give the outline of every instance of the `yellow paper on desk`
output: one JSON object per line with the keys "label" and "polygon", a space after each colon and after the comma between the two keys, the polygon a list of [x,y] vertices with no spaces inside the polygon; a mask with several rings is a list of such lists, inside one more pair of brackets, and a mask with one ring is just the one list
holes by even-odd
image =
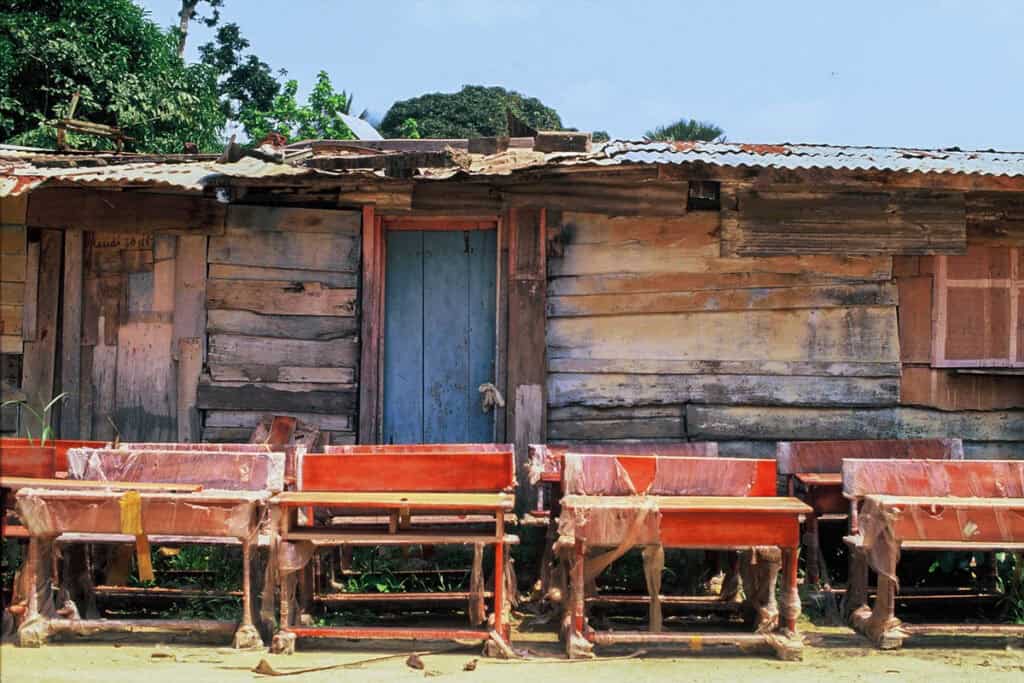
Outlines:
{"label": "yellow paper on desk", "polygon": [[136,537],[136,552],[139,575],[139,579],[143,581],[153,581],[155,578],[152,567],[149,541],[143,530],[141,507],[141,494],[137,491],[132,490],[124,493],[119,500],[121,516],[121,532]]}

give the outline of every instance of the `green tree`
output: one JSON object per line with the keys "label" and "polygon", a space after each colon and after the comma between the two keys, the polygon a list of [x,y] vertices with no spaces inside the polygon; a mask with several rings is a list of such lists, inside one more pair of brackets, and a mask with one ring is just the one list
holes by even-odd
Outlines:
{"label": "green tree", "polygon": [[290,140],[313,139],[354,139],[354,135],[340,116],[350,107],[351,96],[343,91],[335,92],[326,71],[320,71],[315,85],[305,105],[299,105],[296,99],[298,83],[295,79],[287,81],[281,91],[274,99],[270,108],[243,107],[239,113],[239,118],[252,142],[257,143],[273,131]]}
{"label": "green tree", "polygon": [[711,141],[720,139],[724,140],[724,130],[713,123],[691,119],[681,118],[675,122],[649,130],[644,135],[645,141]]}
{"label": "green tree", "polygon": [[[205,64],[185,65],[177,55],[178,38],[175,31],[165,31],[152,22],[141,9],[129,0],[7,0],[0,12],[0,138],[9,142],[50,146],[55,142],[55,131],[45,122],[66,115],[73,94],[81,94],[75,117],[122,128],[133,140],[127,148],[152,152],[181,152],[185,142],[196,143],[201,150],[218,150],[225,117],[218,104],[216,73]],[[75,145],[109,149],[110,141],[94,137],[74,138]]]}
{"label": "green tree", "polygon": [[237,24],[229,23],[218,27],[214,40],[199,47],[200,62],[213,70],[217,75],[221,111],[226,119],[237,120],[242,109],[270,110],[276,97],[282,88],[268,64],[253,54],[242,54],[251,44],[243,37]]}
{"label": "green tree", "polygon": [[562,130],[562,122],[556,111],[544,105],[540,100],[498,87],[466,85],[457,93],[433,93],[393,103],[381,123],[381,132],[386,137],[398,137],[402,135],[403,126],[408,119],[415,119],[419,134],[426,138],[463,138],[507,135],[508,130],[506,110],[510,111],[520,120],[538,130]]}
{"label": "green tree", "polygon": [[[208,27],[212,28],[219,23],[220,15],[220,9],[223,5],[224,0],[181,0],[181,7],[179,11],[178,42],[177,54],[180,59],[184,59],[184,56],[190,24],[193,20],[202,22]],[[197,11],[199,5],[206,1],[211,11],[211,15],[207,17],[198,16]]]}

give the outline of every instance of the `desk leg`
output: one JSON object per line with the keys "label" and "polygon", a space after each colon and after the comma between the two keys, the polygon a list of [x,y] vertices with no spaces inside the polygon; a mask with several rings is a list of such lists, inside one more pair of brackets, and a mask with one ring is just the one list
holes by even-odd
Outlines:
{"label": "desk leg", "polygon": [[783,583],[779,601],[780,613],[780,627],[779,631],[769,634],[769,642],[775,650],[777,655],[781,659],[789,661],[802,660],[803,642],[796,629],[796,625],[800,614],[801,608],[797,582],[797,570],[799,547],[781,548],[782,556],[782,571]]}
{"label": "desk leg", "polygon": [[576,540],[572,553],[572,560],[570,565],[569,596],[567,615],[566,649],[568,658],[573,659],[592,657],[592,645],[584,635],[586,627],[585,604],[585,570],[586,546],[582,541]]}
{"label": "desk leg", "polygon": [[28,555],[23,565],[23,584],[27,589],[25,618],[18,630],[18,644],[22,647],[38,647],[45,643],[48,635],[48,619],[54,615],[51,580],[53,546],[56,539],[31,536],[28,545]]}
{"label": "desk leg", "polygon": [[253,624],[252,579],[252,545],[248,539],[244,539],[242,543],[243,576],[242,581],[242,621],[234,637],[234,648],[239,649],[248,649],[261,648],[263,643],[258,631]]}
{"label": "desk leg", "polygon": [[817,586],[820,580],[820,569],[819,565],[820,545],[820,537],[818,517],[816,513],[810,513],[806,519],[806,531],[804,539],[804,543],[807,552],[806,557],[807,580],[806,583],[811,586]]}
{"label": "desk leg", "polygon": [[782,570],[784,581],[780,597],[781,627],[789,633],[795,633],[797,621],[801,612],[801,603],[798,591],[798,548],[783,548],[782,553]]}

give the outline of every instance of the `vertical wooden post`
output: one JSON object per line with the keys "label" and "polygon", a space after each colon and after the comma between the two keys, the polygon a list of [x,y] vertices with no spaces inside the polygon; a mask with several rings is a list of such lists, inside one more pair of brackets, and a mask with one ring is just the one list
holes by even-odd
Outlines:
{"label": "vertical wooden post", "polygon": [[201,442],[201,420],[196,406],[199,377],[201,373],[206,350],[206,321],[207,235],[182,235],[177,238],[175,258],[172,353],[176,365],[177,421],[177,440],[183,442]]}
{"label": "vertical wooden post", "polygon": [[66,439],[80,438],[80,407],[82,399],[80,388],[81,362],[83,261],[83,233],[79,230],[67,230],[64,235],[64,264],[62,333],[61,350],[61,391],[68,394],[67,398],[62,402],[60,412],[60,437]]}
{"label": "vertical wooden post", "polygon": [[[509,241],[508,366],[508,389],[510,413],[507,422],[511,431],[506,437],[516,445],[517,474],[521,473],[528,454],[528,445],[532,442],[543,442],[546,430],[546,232],[547,211],[542,208],[510,208],[508,219]],[[516,509],[527,509],[533,503],[534,491],[527,484],[525,477],[520,475]]]}
{"label": "vertical wooden post", "polygon": [[[58,335],[59,299],[63,251],[63,233],[58,230],[42,230],[39,256],[38,295],[36,306],[36,330],[35,341],[24,344],[23,373],[22,387],[28,401],[35,405],[45,405],[53,398],[55,385],[56,348]],[[37,438],[41,428],[28,411],[21,411],[20,433],[25,434],[26,425]]]}
{"label": "vertical wooden post", "polygon": [[383,330],[383,310],[382,305],[383,283],[383,234],[382,221],[375,215],[374,206],[364,206],[362,214],[361,336],[361,355],[359,379],[359,412],[358,441],[365,444],[379,442],[380,426],[380,353]]}

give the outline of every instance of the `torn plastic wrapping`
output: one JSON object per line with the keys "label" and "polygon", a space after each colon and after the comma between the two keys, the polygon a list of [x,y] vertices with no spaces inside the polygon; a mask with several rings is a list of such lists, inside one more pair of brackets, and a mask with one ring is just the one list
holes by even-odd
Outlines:
{"label": "torn plastic wrapping", "polygon": [[744,497],[750,494],[758,477],[759,460],[730,458],[717,458],[711,463],[704,463],[692,458],[658,458],[656,462],[655,475],[647,492],[651,495],[686,496],[729,496]]}
{"label": "torn plastic wrapping", "polygon": [[[264,583],[261,597],[260,618],[264,623],[272,623],[276,617],[275,610],[277,586],[281,586],[280,602],[289,605],[288,614],[295,614],[296,598],[297,573],[304,569],[317,553],[315,543],[308,541],[283,541],[275,534],[271,544],[270,560],[264,575]],[[291,624],[281,624],[283,629]]]}
{"label": "torn plastic wrapping", "polygon": [[854,498],[870,495],[890,495],[940,497],[1024,498],[1024,461],[1003,461],[885,460],[848,460],[843,462],[843,489],[846,496]]}
{"label": "torn plastic wrapping", "polygon": [[[623,496],[641,494],[679,496],[749,496],[758,479],[760,461],[751,459],[716,458],[710,463],[701,458],[662,456],[626,456],[568,453],[564,457],[564,487],[567,495],[596,495]],[[637,477],[648,479],[638,481],[630,476],[630,470]]]}
{"label": "torn plastic wrapping", "polygon": [[862,540],[862,548],[871,566],[877,573],[890,579],[898,586],[896,571],[900,555],[900,545],[895,536],[894,523],[899,513],[881,503],[880,499],[869,495],[864,500],[859,513],[859,529]]}
{"label": "torn plastic wrapping", "polygon": [[534,486],[540,483],[543,479],[545,475],[557,474],[560,468],[554,455],[548,447],[544,445],[534,444],[529,446],[529,455],[526,467],[529,483]]}
{"label": "torn plastic wrapping", "polygon": [[[139,494],[140,498],[142,528],[146,535],[210,536],[236,538],[243,541],[253,541],[258,533],[260,519],[258,512],[268,499],[267,494],[237,491],[211,491],[184,494],[178,493],[148,492]],[[54,489],[21,489],[16,496],[18,515],[33,537],[54,538],[64,533],[123,534],[120,501],[125,492],[109,491],[74,491]]]}
{"label": "torn plastic wrapping", "polygon": [[567,453],[564,457],[564,468],[563,475],[565,492],[569,495],[601,495],[620,496],[633,495],[637,493],[627,472],[617,458],[608,456]]}
{"label": "torn plastic wrapping", "polygon": [[963,446],[961,439],[894,439],[890,440],[855,440],[784,442],[778,442],[776,456],[779,474],[816,473],[837,473],[842,471],[842,462],[847,459],[865,459],[908,460],[919,459],[964,460]]}
{"label": "torn plastic wrapping", "polygon": [[878,573],[897,583],[896,570],[900,555],[900,542],[905,540],[947,542],[952,550],[958,543],[981,542],[991,544],[994,549],[1003,544],[1024,544],[1024,499],[1019,499],[1019,505],[1013,504],[1015,500],[994,498],[991,505],[979,505],[977,500],[958,500],[955,496],[929,504],[926,499],[867,495],[863,500],[859,513],[859,528],[862,546],[871,567]]}
{"label": "torn plastic wrapping", "polygon": [[[142,450],[155,451],[185,452],[196,451],[224,453],[230,452],[239,453],[261,453],[284,452],[285,456],[285,481],[290,484],[295,482],[296,468],[296,462],[300,451],[304,453],[311,449],[304,441],[278,447],[273,447],[265,443],[236,443],[222,444],[200,443],[168,443],[138,442],[136,443],[120,443],[119,450],[136,451]],[[318,443],[319,433],[318,431],[313,443]]]}
{"label": "torn plastic wrapping", "polygon": [[562,502],[562,513],[559,518],[559,545],[570,545],[579,540],[592,547],[614,547],[631,540],[630,546],[660,544],[660,531],[661,515],[654,500],[639,497],[626,501],[596,496],[566,496]]}
{"label": "torn plastic wrapping", "polygon": [[281,452],[252,452],[193,450],[141,450],[80,448],[68,451],[70,479],[129,482],[197,484],[209,489],[280,492],[284,487],[285,454]]}

